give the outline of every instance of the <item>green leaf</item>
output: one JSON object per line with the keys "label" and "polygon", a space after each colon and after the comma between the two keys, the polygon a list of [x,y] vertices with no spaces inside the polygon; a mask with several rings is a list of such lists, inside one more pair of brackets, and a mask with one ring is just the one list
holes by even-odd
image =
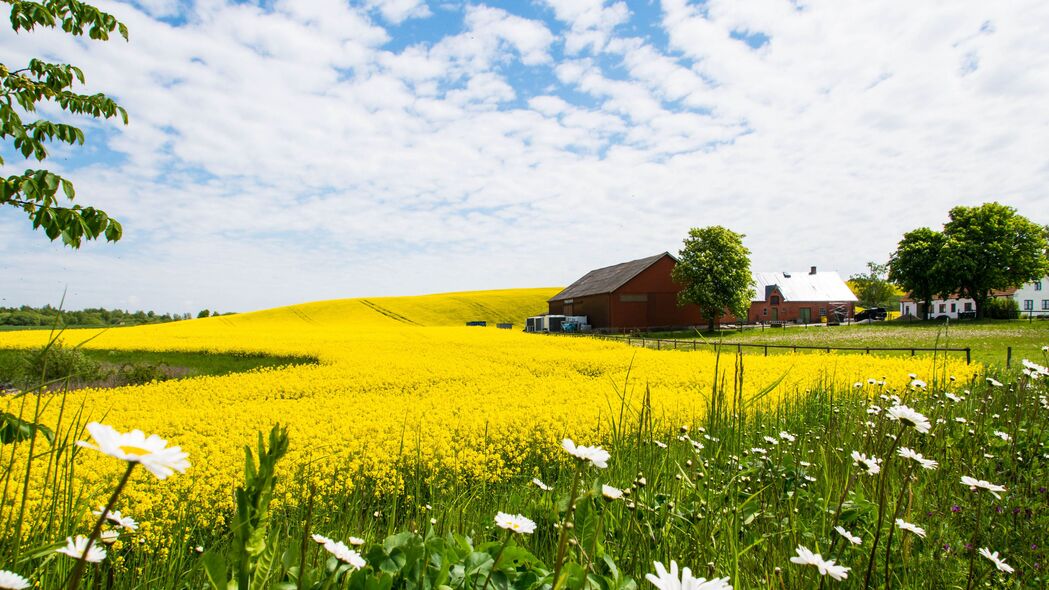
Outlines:
{"label": "green leaf", "polygon": [[226,563],[222,556],[216,553],[209,551],[202,556],[201,560],[203,564],[207,578],[213,590],[226,590],[229,582],[226,577],[227,568]]}
{"label": "green leaf", "polygon": [[52,430],[40,424],[26,421],[21,419],[14,415],[6,412],[0,412],[0,443],[7,444],[28,440],[36,434],[42,435],[49,443],[53,443],[54,438],[54,434]]}

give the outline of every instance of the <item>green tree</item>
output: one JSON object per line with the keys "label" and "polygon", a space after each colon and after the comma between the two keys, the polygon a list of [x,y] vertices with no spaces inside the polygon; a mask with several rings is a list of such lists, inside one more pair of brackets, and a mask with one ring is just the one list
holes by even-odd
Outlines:
{"label": "green tree", "polygon": [[890,258],[888,279],[910,293],[915,302],[923,302],[922,319],[928,319],[932,300],[939,294],[951,292],[944,277],[946,270],[941,260],[943,253],[944,235],[929,228],[918,228],[905,234]]}
{"label": "green tree", "polygon": [[[23,158],[43,161],[48,155],[48,144],[55,141],[73,145],[83,145],[85,134],[75,126],[42,118],[23,120],[36,114],[39,103],[53,103],[68,113],[106,119],[118,117],[127,125],[127,112],[113,100],[103,94],[81,94],[73,90],[75,83],[85,84],[84,73],[74,65],[51,63],[35,58],[13,69],[0,62],[0,140],[10,141]],[[120,223],[95,207],[61,206],[62,196],[71,201],[76,197],[72,181],[46,170],[29,168],[22,173],[0,178],[0,204],[20,208],[28,215],[34,229],[42,229],[52,241],[61,238],[66,245],[79,249],[82,239],[95,239],[103,235],[108,241],[118,241],[123,233]],[[115,31],[126,40],[128,35],[127,28],[114,17],[78,0],[43,0],[39,2],[12,0],[0,0],[10,6],[10,23],[15,32],[31,31],[37,27],[58,28],[74,36],[86,35],[91,39],[105,41]]]}
{"label": "green tree", "polygon": [[868,272],[853,275],[849,278],[849,282],[861,306],[866,308],[887,307],[895,295],[895,290],[893,286],[885,277],[889,266],[871,261],[867,263]]}
{"label": "green tree", "polygon": [[716,322],[726,311],[740,318],[746,318],[754,291],[749,257],[750,251],[741,242],[745,236],[720,226],[690,229],[672,274],[674,281],[683,286],[678,295],[678,305],[696,304],[708,322],[708,329],[713,330]]}
{"label": "green tree", "polygon": [[198,319],[202,318],[206,318],[210,317],[211,314],[209,310],[205,309],[204,309],[199,312],[198,311],[197,317]]}
{"label": "green tree", "polygon": [[975,207],[954,207],[949,214],[950,219],[942,231],[945,239],[941,259],[947,288],[975,301],[977,319],[983,317],[983,309],[993,290],[1016,287],[1049,274],[1049,227],[1039,225],[1018,214],[1014,208],[994,202]]}

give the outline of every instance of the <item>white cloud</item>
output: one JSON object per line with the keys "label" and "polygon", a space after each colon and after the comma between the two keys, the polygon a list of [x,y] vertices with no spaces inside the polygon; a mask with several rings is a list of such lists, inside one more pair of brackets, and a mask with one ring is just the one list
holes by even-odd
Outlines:
{"label": "white cloud", "polygon": [[[942,223],[950,206],[999,199],[1044,224],[1048,116],[1043,103],[1049,91],[1049,43],[1038,29],[1049,9],[1039,2],[947,4],[812,2],[800,10],[786,0],[764,0],[759,4],[712,0],[702,7],[666,0],[659,19],[670,43],[639,37],[620,2],[550,3],[565,28],[563,46],[537,15],[479,5],[461,9],[462,24],[428,40],[399,40],[382,25],[416,17],[404,4],[354,6],[335,0],[320,3],[285,0],[267,8],[213,1],[181,6],[182,24],[156,20],[166,5],[105,4],[131,28],[131,42],[94,43],[44,31],[18,35],[0,31],[0,44],[8,66],[42,54],[82,66],[91,92],[110,91],[130,111],[132,124],[90,123],[87,147],[106,156],[85,168],[64,149],[51,162],[74,178],[81,201],[102,207],[125,223],[126,239],[117,245],[91,244],[79,252],[64,250],[28,229],[21,211],[0,211],[0,244],[19,255],[0,257],[0,276],[15,278],[4,294],[11,304],[54,302],[68,283],[73,306],[140,304],[163,311],[192,311],[185,306],[240,310],[321,298],[566,283],[591,268],[678,247],[688,228],[718,223],[746,233],[757,269],[837,268],[847,274],[887,255],[904,230]],[[756,48],[735,37],[761,33],[769,42]],[[12,159],[3,172],[25,167]]]}
{"label": "white cloud", "polygon": [[423,0],[368,0],[368,5],[379,10],[385,20],[390,23],[396,25],[401,23],[406,20],[414,18],[425,18],[432,15],[425,1]]}

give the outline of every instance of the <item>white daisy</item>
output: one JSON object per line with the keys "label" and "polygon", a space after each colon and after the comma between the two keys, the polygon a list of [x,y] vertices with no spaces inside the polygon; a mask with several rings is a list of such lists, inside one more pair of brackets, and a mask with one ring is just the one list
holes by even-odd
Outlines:
{"label": "white daisy", "polygon": [[134,430],[128,433],[121,433],[111,427],[92,421],[86,427],[97,445],[83,441],[77,441],[79,446],[96,450],[121,460],[141,464],[159,479],[163,480],[176,472],[184,473],[190,466],[187,453],[183,452],[179,446],[167,447],[167,441],[155,435],[145,436],[141,430]]}
{"label": "white daisy", "polygon": [[779,434],[780,438],[781,438],[789,442],[795,442],[796,438],[795,436],[786,431],[781,431]]}
{"label": "white daisy", "polygon": [[862,465],[866,470],[868,475],[877,475],[880,471],[880,461],[876,458],[867,456],[857,451],[852,451],[851,456],[855,465]]}
{"label": "white daisy", "polygon": [[797,556],[789,558],[792,563],[803,565],[812,565],[816,567],[821,575],[828,575],[838,581],[846,579],[850,568],[838,565],[836,565],[834,560],[824,560],[820,554],[813,554],[811,550],[803,546],[799,545],[796,549]]}
{"label": "white daisy", "polygon": [[905,521],[901,519],[896,519],[895,522],[898,527],[902,530],[905,530],[913,533],[922,538],[926,537],[926,533],[924,529],[914,524]]}
{"label": "white daisy", "polygon": [[93,543],[92,544],[90,550],[87,550],[88,538],[82,535],[78,535],[75,539],[71,537],[67,537],[67,542],[66,546],[56,550],[57,553],[61,553],[70,557],[78,559],[82,558],[86,552],[84,559],[88,562],[95,563],[103,561],[107,554],[105,549]]}
{"label": "white daisy", "polygon": [[623,496],[623,492],[619,489],[608,485],[602,485],[602,493],[605,498],[610,500],[614,500],[619,499]]}
{"label": "white daisy", "polygon": [[992,553],[988,548],[980,548],[979,551],[980,554],[993,562],[997,568],[999,570],[1010,574],[1014,572],[1014,568],[1010,566],[1001,559],[998,552],[996,551]]}
{"label": "white daisy", "polygon": [[1005,432],[1001,431],[994,431],[994,435],[998,437],[1003,441],[1007,441],[1011,440],[1011,438],[1009,434]]}
{"label": "white daisy", "polygon": [[330,553],[337,559],[352,566],[355,569],[361,569],[366,565],[366,561],[362,558],[360,554],[350,548],[343,543],[330,540],[324,544],[324,549]]}
{"label": "white daisy", "polygon": [[839,525],[834,527],[834,530],[850,542],[857,545],[862,544],[862,539],[859,537],[854,535]]}
{"label": "white daisy", "polygon": [[502,528],[514,532],[524,534],[529,534],[533,533],[536,527],[535,522],[519,514],[515,515],[499,512],[495,518],[495,523]]}
{"label": "white daisy", "polygon": [[[120,511],[112,511],[107,514],[106,519],[119,526],[133,531],[138,529],[138,525],[134,518],[122,516]],[[101,516],[102,513],[102,509],[91,512],[96,516]]]}
{"label": "white daisy", "polygon": [[887,410],[887,415],[889,419],[899,421],[905,425],[914,427],[920,433],[926,433],[930,430],[931,425],[927,417],[920,413],[905,405],[895,405]]}
{"label": "white daisy", "polygon": [[533,478],[530,482],[543,491],[550,491],[552,488],[537,478]]}
{"label": "white daisy", "polygon": [[947,398],[953,402],[957,403],[962,401],[962,398],[950,392],[948,392],[944,394],[946,398]]}
{"label": "white daisy", "polygon": [[927,383],[914,377],[910,384],[911,388],[921,388],[923,389],[927,387]]}
{"label": "white daisy", "polygon": [[320,545],[323,545],[334,542],[333,540],[325,536],[318,534],[312,534],[311,537],[313,541]]}
{"label": "white daisy", "polygon": [[907,447],[901,447],[897,452],[901,457],[913,460],[920,464],[924,469],[931,470],[937,469],[939,463],[934,460],[924,458],[922,454],[918,453]]}
{"label": "white daisy", "polygon": [[606,468],[610,455],[609,453],[600,447],[589,447],[581,445],[577,446],[572,440],[565,438],[562,443],[562,447],[571,455],[582,461],[588,461],[598,468]]}
{"label": "white daisy", "polygon": [[31,586],[30,582],[25,578],[13,572],[5,570],[0,570],[0,589],[9,590],[23,590]]}
{"label": "white daisy", "polygon": [[996,485],[984,480],[979,480],[969,476],[962,476],[961,481],[964,485],[969,486],[972,491],[976,491],[978,489],[985,489],[997,498],[1000,499],[999,492],[1006,492],[1007,490],[1004,486]]}
{"label": "white daisy", "polygon": [[[365,541],[364,539],[352,536],[351,535],[348,539],[349,544],[355,546],[360,546],[364,545]],[[435,524],[436,519],[430,519]]]}
{"label": "white daisy", "polygon": [[988,377],[986,380],[991,386],[998,387],[1002,387],[1003,385],[1002,383],[993,378]]}
{"label": "white daisy", "polygon": [[703,578],[693,578],[690,569],[686,567],[681,572],[681,578],[678,577],[678,567],[675,561],[672,561],[669,573],[661,562],[654,563],[657,574],[646,574],[646,578],[660,590],[733,590],[728,577],[707,580]]}
{"label": "white daisy", "polygon": [[107,530],[101,532],[98,540],[102,543],[106,545],[111,545],[117,541],[119,537],[119,532],[115,530]]}

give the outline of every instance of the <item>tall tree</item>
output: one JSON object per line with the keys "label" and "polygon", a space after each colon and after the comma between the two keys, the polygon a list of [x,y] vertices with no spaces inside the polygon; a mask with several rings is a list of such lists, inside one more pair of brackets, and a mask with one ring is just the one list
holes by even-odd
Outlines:
{"label": "tall tree", "polygon": [[956,206],[949,213],[950,220],[944,226],[943,234],[945,239],[940,262],[945,270],[946,286],[975,301],[977,318],[983,317],[984,306],[993,290],[1019,286],[1026,282],[1040,278],[1049,272],[1049,227],[1039,225],[1018,214],[1014,208],[994,202],[975,207]]}
{"label": "tall tree", "polygon": [[696,304],[708,322],[708,329],[713,330],[716,322],[726,311],[740,318],[746,317],[754,291],[749,257],[750,251],[741,242],[745,236],[720,226],[712,226],[704,228],[692,228],[679,255],[679,259],[672,273],[673,280],[683,286],[678,295],[678,305]]}
{"label": "tall tree", "polygon": [[[48,155],[48,144],[55,141],[73,145],[84,144],[85,134],[75,126],[42,118],[26,121],[22,117],[34,117],[39,103],[50,102],[68,113],[106,119],[118,117],[127,125],[127,112],[113,100],[103,94],[81,94],[73,91],[74,84],[85,82],[84,73],[75,66],[31,59],[28,63],[12,69],[0,62],[0,140],[10,141],[15,151],[27,159],[44,160]],[[78,249],[83,239],[95,239],[103,235],[108,241],[118,241],[122,234],[121,224],[101,210],[91,207],[61,205],[62,195],[71,202],[76,194],[72,182],[45,169],[30,169],[22,173],[0,178],[0,204],[20,208],[28,215],[34,229],[41,228],[52,241],[60,238],[67,245]],[[114,30],[127,41],[128,29],[113,16],[78,0],[44,0],[40,1],[0,0],[10,6],[10,23],[15,32],[31,31],[37,27],[58,28],[74,36],[87,35],[90,39],[106,41]],[[0,165],[5,163],[0,155]]]}
{"label": "tall tree", "polygon": [[890,257],[888,279],[910,293],[914,300],[923,303],[922,319],[928,319],[932,300],[941,293],[949,293],[952,289],[945,286],[947,282],[944,278],[945,270],[941,262],[944,239],[944,235],[929,228],[919,228],[906,233]]}
{"label": "tall tree", "polygon": [[881,308],[887,306],[895,294],[894,286],[885,278],[889,266],[871,261],[867,263],[868,273],[854,274],[848,280],[861,306],[868,308]]}

